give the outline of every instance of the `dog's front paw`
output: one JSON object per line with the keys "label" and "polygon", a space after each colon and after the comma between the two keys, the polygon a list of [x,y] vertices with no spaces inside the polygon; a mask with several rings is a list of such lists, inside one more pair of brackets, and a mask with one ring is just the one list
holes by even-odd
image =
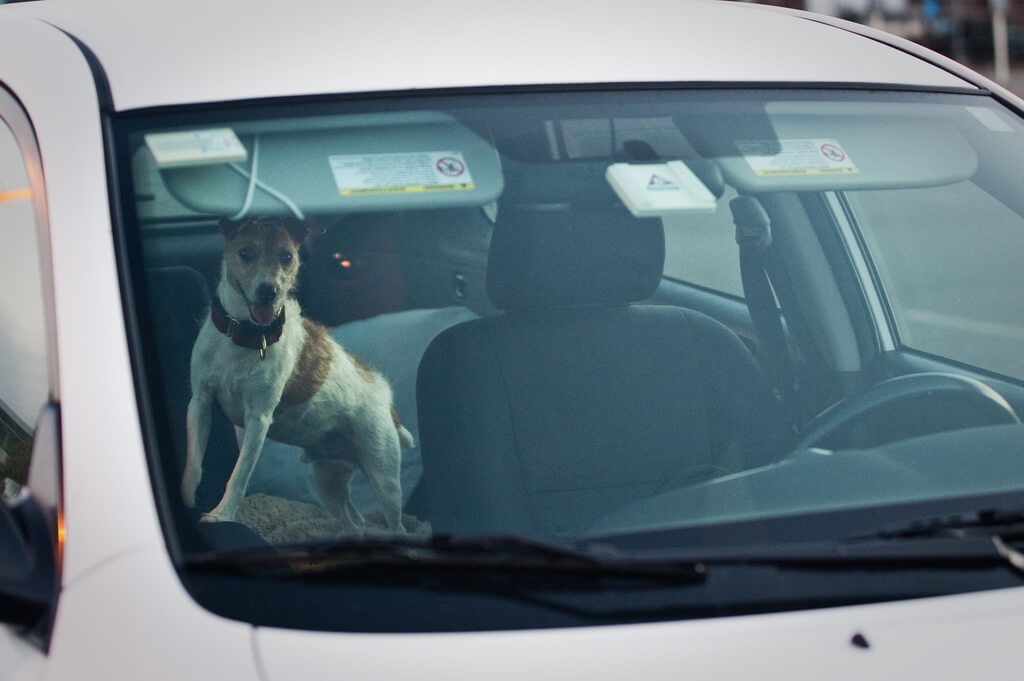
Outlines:
{"label": "dog's front paw", "polygon": [[229,514],[222,512],[217,512],[215,509],[214,511],[203,513],[199,521],[205,523],[228,522],[232,522],[234,518],[233,514]]}

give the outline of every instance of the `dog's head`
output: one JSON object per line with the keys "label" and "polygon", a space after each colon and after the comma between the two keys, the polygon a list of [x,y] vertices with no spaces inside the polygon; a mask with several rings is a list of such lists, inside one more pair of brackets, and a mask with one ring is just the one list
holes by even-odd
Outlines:
{"label": "dog's head", "polygon": [[253,218],[238,222],[225,219],[220,222],[221,230],[227,240],[224,257],[224,275],[229,283],[247,303],[251,321],[261,326],[269,326],[279,314],[285,300],[296,288],[299,268],[299,248],[311,235],[322,233],[323,229],[310,222],[287,218]]}

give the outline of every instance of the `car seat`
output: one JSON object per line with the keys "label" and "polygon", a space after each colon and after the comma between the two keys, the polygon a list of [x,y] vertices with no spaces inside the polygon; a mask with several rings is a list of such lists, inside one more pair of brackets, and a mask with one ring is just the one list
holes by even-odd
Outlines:
{"label": "car seat", "polygon": [[426,351],[418,373],[417,401],[429,518],[436,533],[520,533],[567,536],[583,533],[595,519],[626,503],[690,481],[770,462],[783,449],[788,435],[784,415],[748,349],[734,333],[706,315],[678,307],[637,303],[653,295],[661,282],[666,243],[660,219],[635,219],[618,204],[609,189],[598,202],[591,186],[584,204],[517,204],[507,200],[500,208],[491,242],[487,276],[488,297],[503,313],[459,324],[439,335]]}

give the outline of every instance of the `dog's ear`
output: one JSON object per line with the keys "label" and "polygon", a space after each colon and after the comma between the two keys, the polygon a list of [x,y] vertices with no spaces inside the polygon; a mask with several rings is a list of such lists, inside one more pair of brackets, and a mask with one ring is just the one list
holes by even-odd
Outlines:
{"label": "dog's ear", "polygon": [[220,219],[219,226],[221,232],[227,240],[231,240],[238,232],[245,221],[236,221],[225,217]]}
{"label": "dog's ear", "polygon": [[284,226],[298,246],[302,245],[309,237],[321,235],[325,233],[325,228],[309,219],[303,220],[287,220]]}

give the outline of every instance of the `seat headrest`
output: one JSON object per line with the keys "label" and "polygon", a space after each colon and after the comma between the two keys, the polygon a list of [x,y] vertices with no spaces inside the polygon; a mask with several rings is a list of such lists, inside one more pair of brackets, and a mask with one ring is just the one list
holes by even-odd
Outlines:
{"label": "seat headrest", "polygon": [[505,205],[500,210],[491,243],[487,276],[487,293],[494,305],[501,309],[533,309],[588,305],[624,305],[647,298],[654,293],[661,280],[665,254],[664,231],[660,220],[634,218],[620,205],[588,206],[568,205],[541,206]]}

